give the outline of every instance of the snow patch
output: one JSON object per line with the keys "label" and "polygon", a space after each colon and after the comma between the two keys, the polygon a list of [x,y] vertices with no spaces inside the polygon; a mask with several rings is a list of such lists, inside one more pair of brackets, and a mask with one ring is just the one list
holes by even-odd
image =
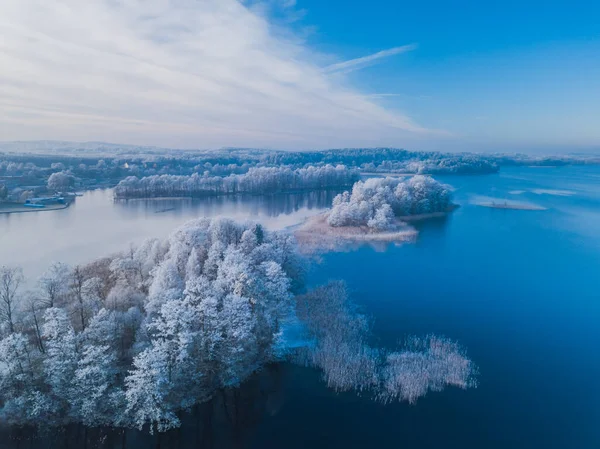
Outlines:
{"label": "snow patch", "polygon": [[479,206],[498,209],[541,211],[548,209],[544,207],[533,203],[521,201],[510,200],[483,196],[476,196],[471,199],[471,204]]}
{"label": "snow patch", "polygon": [[538,195],[543,195],[562,196],[569,197],[567,196],[572,196],[576,194],[576,192],[568,190],[548,189],[532,189],[531,192]]}

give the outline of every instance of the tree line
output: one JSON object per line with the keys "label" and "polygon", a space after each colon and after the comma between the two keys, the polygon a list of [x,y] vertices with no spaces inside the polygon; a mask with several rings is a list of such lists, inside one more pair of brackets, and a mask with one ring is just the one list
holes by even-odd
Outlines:
{"label": "tree line", "polygon": [[313,190],[344,187],[353,184],[358,178],[358,172],[341,165],[335,166],[327,165],[320,167],[310,166],[306,168],[292,169],[288,167],[258,167],[250,168],[247,173],[230,175],[225,177],[195,174],[188,176],[160,175],[141,178],[129,177],[123,180],[114,188],[115,198],[183,197],[195,197],[234,194],[240,193],[261,194],[267,194],[300,190]]}
{"label": "tree line", "polygon": [[[192,150],[177,150],[98,143],[77,144],[66,142],[0,143],[0,149],[5,148],[11,152],[0,152],[0,201],[21,201],[29,197],[56,191],[56,181],[60,179],[59,188],[72,187],[82,190],[113,186],[130,176],[141,178],[163,175],[182,176],[221,177],[247,174],[252,168],[276,168],[287,167],[292,170],[344,165],[349,169],[363,172],[421,174],[485,174],[497,172],[501,167],[529,165],[540,166],[553,166],[573,164],[599,164],[600,158],[593,156],[572,155],[560,156],[533,156],[518,154],[498,154],[419,152],[392,148],[358,148],[292,152],[243,148],[206,151]],[[49,183],[51,175],[62,172],[62,176]],[[22,153],[26,149],[39,152],[33,153]]]}

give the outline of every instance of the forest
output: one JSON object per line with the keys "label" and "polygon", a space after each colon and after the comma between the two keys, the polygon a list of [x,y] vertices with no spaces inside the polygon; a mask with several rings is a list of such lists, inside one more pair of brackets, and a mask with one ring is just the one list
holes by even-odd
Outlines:
{"label": "forest", "polygon": [[477,369],[457,343],[434,335],[406,338],[398,347],[385,348],[372,344],[369,319],[358,311],[343,283],[335,281],[310,289],[304,284],[309,262],[299,254],[293,236],[284,232],[270,232],[258,224],[234,222],[226,219],[198,219],[181,226],[164,239],[151,239],[115,254],[73,267],[54,262],[38,280],[25,280],[19,267],[0,268],[0,420],[10,425],[59,426],[78,422],[90,427],[107,426],[140,428],[162,432],[179,426],[182,412],[211,399],[217,392],[237,388],[255,372],[275,363],[297,363],[320,369],[328,386],[338,391],[355,390],[382,402],[407,401],[412,403],[425,394],[449,386],[464,388],[475,386]]}
{"label": "forest", "polygon": [[[83,143],[41,141],[37,142],[0,142],[0,201],[22,202],[31,197],[48,193],[113,187],[130,177],[151,178],[164,175],[208,178],[225,177],[248,174],[252,169],[285,169],[293,171],[343,165],[349,170],[357,170],[362,173],[438,174],[451,175],[496,173],[503,167],[516,165],[553,166],[576,164],[600,164],[600,158],[588,155],[546,156],[536,156],[516,154],[417,152],[391,148],[336,149],[315,151],[286,151],[238,148],[214,150],[181,150],[90,142]],[[186,184],[183,178],[177,181],[169,180],[175,184]]]}

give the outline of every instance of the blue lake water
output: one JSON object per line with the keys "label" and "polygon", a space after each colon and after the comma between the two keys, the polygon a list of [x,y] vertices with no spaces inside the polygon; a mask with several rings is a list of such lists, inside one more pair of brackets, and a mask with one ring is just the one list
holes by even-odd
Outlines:
{"label": "blue lake water", "polygon": [[[325,254],[308,276],[311,286],[343,278],[361,309],[373,318],[373,338],[386,347],[409,335],[442,334],[460,342],[480,368],[479,387],[466,391],[454,389],[429,394],[414,405],[402,403],[383,405],[352,393],[337,394],[327,389],[315,370],[285,365],[265,370],[232,398],[224,397],[201,407],[186,419],[181,430],[158,439],[130,431],[124,447],[187,447],[279,449],[290,448],[420,448],[494,449],[517,448],[598,449],[600,443],[600,167],[565,167],[557,168],[512,168],[495,175],[439,178],[455,187],[455,200],[462,206],[446,218],[420,223],[417,242],[383,248],[362,247],[357,250]],[[547,208],[539,211],[484,208],[477,204],[492,201],[499,203],[515,201]],[[303,202],[284,211],[273,205],[265,215],[290,222],[290,214],[302,214],[307,205]],[[115,437],[94,443],[104,447],[123,447],[123,441]],[[144,215],[144,232],[151,232],[153,216]],[[311,210],[325,207],[328,198],[310,204]],[[48,439],[30,447],[51,447]],[[39,213],[35,219],[40,223],[47,213]],[[0,239],[0,260],[6,256]],[[233,400],[235,407],[220,406]],[[6,441],[7,447],[18,447]]]}
{"label": "blue lake water", "polygon": [[[493,176],[444,179],[456,187],[456,200],[463,206],[446,219],[422,224],[417,244],[390,248],[382,254],[366,247],[354,252],[327,255],[311,277],[315,283],[337,278],[346,279],[356,301],[375,319],[374,335],[387,345],[407,334],[440,333],[460,341],[481,369],[479,389],[432,394],[412,407],[404,404],[381,406],[352,398],[338,408],[328,401],[325,421],[306,413],[312,435],[340,435],[327,447],[437,448],[600,448],[600,235],[600,170],[586,168],[515,169]],[[542,211],[488,209],[471,204],[481,196],[530,202],[549,209]],[[282,447],[284,435],[293,435],[286,447],[302,447],[301,434],[290,425],[277,443],[263,447]],[[290,403],[306,407],[320,396],[309,389]],[[569,196],[531,193],[532,189],[569,190]],[[526,190],[517,195],[508,192]]]}

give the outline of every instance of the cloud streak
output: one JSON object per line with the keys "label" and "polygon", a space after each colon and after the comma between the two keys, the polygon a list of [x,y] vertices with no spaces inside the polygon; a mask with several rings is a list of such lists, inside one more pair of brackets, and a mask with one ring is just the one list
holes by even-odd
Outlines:
{"label": "cloud streak", "polygon": [[407,45],[401,46],[385,50],[380,51],[370,55],[337,63],[330,65],[323,70],[328,73],[341,72],[348,72],[364,68],[374,64],[381,59],[412,51],[417,48],[417,44],[411,44]]}
{"label": "cloud streak", "polygon": [[0,20],[0,132],[5,140],[37,139],[104,140],[141,144],[204,148],[238,145],[289,148],[372,145],[403,145],[406,140],[431,133],[405,115],[382,107],[366,94],[349,85],[339,73],[411,49],[406,46],[330,66],[324,71],[319,63],[324,57],[313,52],[299,39],[280,34],[267,18],[241,2],[231,0],[4,0]]}

